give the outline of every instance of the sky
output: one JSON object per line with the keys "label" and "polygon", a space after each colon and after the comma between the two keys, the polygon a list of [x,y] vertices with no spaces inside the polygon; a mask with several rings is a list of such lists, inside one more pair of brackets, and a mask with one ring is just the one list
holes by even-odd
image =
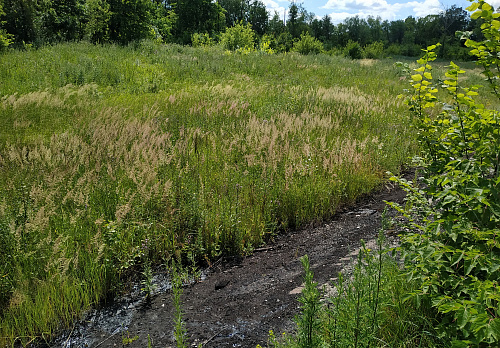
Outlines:
{"label": "sky", "polygon": [[[472,3],[466,0],[359,0],[294,0],[297,4],[302,3],[308,12],[313,12],[318,18],[328,14],[335,24],[342,22],[345,18],[357,15],[363,18],[370,16],[376,17],[380,16],[383,20],[387,20],[391,21],[406,18],[410,15],[414,17],[423,17],[430,14],[436,14],[454,5],[461,7],[464,9]],[[280,15],[283,19],[284,11],[289,7],[291,0],[261,0],[273,15],[276,10]],[[488,3],[496,8],[500,7],[500,0],[489,0]]]}

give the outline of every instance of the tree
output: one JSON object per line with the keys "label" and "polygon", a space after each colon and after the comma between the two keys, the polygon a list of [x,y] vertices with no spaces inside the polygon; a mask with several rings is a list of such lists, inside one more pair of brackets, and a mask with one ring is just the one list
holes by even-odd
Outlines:
{"label": "tree", "polygon": [[210,0],[178,0],[177,2],[172,4],[177,15],[177,22],[175,28],[175,34],[179,42],[185,44],[190,43],[192,34],[197,33],[207,33],[212,34],[216,32],[220,32],[225,26],[226,21],[225,18],[224,10],[219,3],[215,3]]}
{"label": "tree", "polygon": [[169,42],[173,41],[173,31],[175,24],[177,21],[177,15],[171,6],[161,1],[153,1],[152,22],[152,27],[155,32],[156,39],[165,42]]}
{"label": "tree", "polygon": [[368,40],[370,43],[382,41],[384,40],[384,35],[382,27],[382,22],[380,17],[375,18],[371,16],[369,16],[366,21],[369,28],[369,40]]}
{"label": "tree", "polygon": [[318,54],[324,51],[323,43],[317,39],[311,36],[309,33],[305,32],[300,36],[300,40],[296,41],[293,45],[293,51],[295,51],[305,55],[310,54]]}
{"label": "tree", "polygon": [[112,14],[110,10],[110,4],[105,0],[87,0],[85,6],[85,15],[87,22],[84,29],[86,39],[93,43],[104,43],[110,41],[110,23]]}
{"label": "tree", "polygon": [[34,0],[4,0],[4,7],[5,19],[4,30],[13,35],[15,43],[21,44],[24,43],[31,43],[35,42],[37,38],[36,34],[35,25],[36,9]]}
{"label": "tree", "polygon": [[363,19],[357,15],[346,19],[345,18],[344,23],[346,27],[348,36],[349,39],[354,42],[359,42],[363,47],[367,43],[369,34],[369,28],[367,22]]}
{"label": "tree", "polygon": [[[4,50],[7,47],[11,44],[12,40],[12,35],[7,33],[2,27],[5,23],[4,21],[0,21],[0,51]],[[0,18],[6,14],[3,10],[3,2],[4,1],[0,0]]]}
{"label": "tree", "polygon": [[250,5],[248,13],[248,21],[252,26],[253,30],[259,35],[263,35],[266,32],[269,21],[269,14],[263,2],[261,1],[254,0],[252,4]]}
{"label": "tree", "polygon": [[148,37],[150,33],[151,14],[152,4],[150,0],[108,0],[110,5],[110,11],[112,14],[110,20],[110,39],[121,44],[126,44],[135,40],[140,40]]}
{"label": "tree", "polygon": [[459,41],[456,39],[455,34],[458,31],[465,31],[469,26],[469,20],[468,13],[460,7],[455,6],[457,5],[453,5],[440,14],[441,34],[442,34],[441,43],[441,56],[445,56],[448,45],[459,44]]}
{"label": "tree", "polygon": [[228,27],[232,27],[241,22],[248,23],[248,14],[250,5],[248,0],[219,0],[218,2],[221,7],[227,12],[225,13],[226,25]]}
{"label": "tree", "polygon": [[285,25],[281,19],[278,12],[276,10],[273,16],[270,21],[269,19],[267,32],[272,35],[276,36],[280,34],[285,31]]}
{"label": "tree", "polygon": [[310,18],[315,16],[314,15],[310,16],[303,6],[302,4],[296,4],[292,2],[289,8],[288,22],[286,24],[287,29],[294,39],[298,38],[304,32],[309,31],[309,27],[307,21],[309,19],[313,20]]}
{"label": "tree", "polygon": [[38,10],[39,34],[44,42],[56,42],[76,40],[81,39],[83,35],[83,27],[81,22],[84,12],[84,5],[82,0],[43,0],[38,2],[39,7]]}
{"label": "tree", "polygon": [[390,43],[394,43],[401,44],[403,41],[404,36],[406,27],[405,22],[402,20],[398,20],[390,22],[389,29],[389,41]]}
{"label": "tree", "polygon": [[428,16],[418,18],[416,25],[415,43],[419,45],[423,48],[429,46],[438,42],[440,38],[440,31],[441,33],[440,24],[440,19],[439,15],[426,15]]}

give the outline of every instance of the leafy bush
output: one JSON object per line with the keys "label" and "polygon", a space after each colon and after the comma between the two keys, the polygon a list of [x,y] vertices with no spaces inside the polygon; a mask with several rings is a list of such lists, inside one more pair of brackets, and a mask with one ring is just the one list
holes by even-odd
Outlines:
{"label": "leafy bush", "polygon": [[378,41],[365,46],[364,51],[364,55],[366,58],[373,59],[378,59],[383,57],[384,53],[384,45],[382,42]]}
{"label": "leafy bush", "polygon": [[[458,77],[466,73],[451,61],[443,85],[434,83],[431,62],[436,59],[435,45],[424,50],[425,54],[418,62],[420,66],[411,77],[413,90],[407,102],[415,117],[415,125],[423,152],[417,160],[423,171],[423,189],[417,188],[413,183],[399,180],[400,184],[409,192],[409,204],[405,208],[397,207],[409,220],[409,232],[403,234],[402,245],[410,278],[417,279],[423,284],[420,289],[412,294],[415,298],[428,298],[442,317],[438,330],[454,347],[485,346],[496,346],[500,340],[500,294],[498,290],[500,277],[500,179],[499,175],[500,117],[498,110],[487,108],[478,101],[479,86],[463,87]],[[483,72],[499,100],[500,59],[496,53],[500,48],[500,14],[494,13],[492,7],[483,1],[477,1],[468,8],[474,19],[480,18],[485,22],[481,27],[485,40],[481,42],[467,40],[466,44],[483,68]],[[439,85],[448,94],[448,98],[437,97]],[[437,105],[445,105],[436,116]]]}
{"label": "leafy bush", "polygon": [[243,50],[241,51],[249,50],[253,50],[255,41],[255,33],[252,29],[250,24],[243,25],[242,23],[237,23],[234,27],[228,28],[226,30],[221,36],[220,42],[223,47],[228,50],[232,51]]}
{"label": "leafy bush", "polygon": [[289,52],[292,48],[294,43],[292,35],[287,31],[286,31],[278,35],[278,36],[275,40],[276,50],[281,53],[285,52]]}
{"label": "leafy bush", "polygon": [[385,51],[386,53],[386,55],[391,56],[395,55],[396,56],[401,55],[401,49],[400,45],[394,44],[390,44]]}
{"label": "leafy bush", "polygon": [[[0,52],[10,45],[12,42],[13,36],[9,34],[4,30],[1,28],[4,23],[6,22],[0,21],[0,48]],[[6,15],[5,14],[2,7],[2,3],[0,0],[0,17],[4,15]]]}
{"label": "leafy bush", "polygon": [[405,56],[412,57],[419,57],[421,54],[422,53],[421,46],[416,44],[410,43],[406,43],[408,44],[403,44],[400,48],[400,54]]}
{"label": "leafy bush", "polygon": [[352,59],[362,59],[363,57],[363,50],[361,46],[358,42],[350,40],[349,40],[346,46],[344,51],[346,56],[351,58]]}
{"label": "leafy bush", "polygon": [[262,37],[259,44],[259,50],[262,52],[269,54],[274,54],[273,43],[274,38],[271,36],[266,34],[262,36]]}
{"label": "leafy bush", "polygon": [[293,44],[292,50],[304,55],[311,54],[318,54],[324,51],[323,43],[317,39],[313,37],[307,32],[301,34],[300,39]]}
{"label": "leafy bush", "polygon": [[201,34],[199,33],[194,33],[191,38],[193,48],[194,47],[201,47],[212,46],[214,45],[214,41],[210,36],[208,33]]}

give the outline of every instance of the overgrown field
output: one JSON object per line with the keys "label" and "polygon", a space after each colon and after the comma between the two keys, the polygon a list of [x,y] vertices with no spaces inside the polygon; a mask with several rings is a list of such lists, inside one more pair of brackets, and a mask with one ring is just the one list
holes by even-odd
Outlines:
{"label": "overgrown field", "polygon": [[248,253],[278,232],[331,217],[339,206],[382,184],[386,171],[396,172],[414,150],[415,137],[410,128],[405,104],[395,97],[406,85],[391,61],[351,61],[340,57],[287,55],[229,54],[215,48],[192,48],[146,42],[127,47],[68,44],[27,51],[12,51],[0,56],[0,273],[0,345],[19,339],[23,344],[34,339],[47,339],[59,328],[72,322],[82,311],[100,302],[106,295],[120,290],[132,274],[175,257],[186,262],[208,262],[222,255]]}

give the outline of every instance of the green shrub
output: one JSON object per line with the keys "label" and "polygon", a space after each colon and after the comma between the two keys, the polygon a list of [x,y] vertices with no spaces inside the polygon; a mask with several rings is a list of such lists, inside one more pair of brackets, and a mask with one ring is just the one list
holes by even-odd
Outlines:
{"label": "green shrub", "polygon": [[345,56],[346,56],[352,59],[362,59],[363,57],[363,50],[361,46],[358,42],[349,40],[345,48]]}
{"label": "green shrub", "polygon": [[401,49],[400,45],[394,44],[390,44],[385,51],[387,56],[396,56],[401,55]]}
{"label": "green shrub", "polygon": [[365,46],[364,51],[364,55],[366,58],[373,59],[378,59],[383,57],[384,53],[384,45],[382,42],[378,41]]}
{"label": "green shrub", "polygon": [[318,54],[324,51],[323,43],[317,39],[311,36],[309,33],[306,32],[301,34],[300,39],[293,44],[292,50],[304,55],[311,54]]}
{"label": "green shrub", "polygon": [[269,54],[273,54],[275,51],[273,43],[274,39],[274,37],[266,34],[261,37],[259,45],[259,50],[262,52]]}
{"label": "green shrub", "polygon": [[199,33],[194,33],[191,38],[192,46],[195,47],[203,47],[212,46],[214,45],[214,41],[210,36],[208,33],[201,34]]}
{"label": "green shrub", "polygon": [[227,28],[225,32],[221,34],[220,44],[226,49],[232,51],[243,50],[253,50],[255,42],[255,33],[252,29],[250,24],[243,25],[242,23],[238,23],[233,27]]}
{"label": "green shrub", "polygon": [[[2,30],[2,25],[6,22],[0,21],[0,52],[9,46],[12,42],[12,40],[13,36],[9,34],[3,29]],[[2,3],[0,0],[0,17],[4,15],[6,15],[5,14],[2,7]]]}
{"label": "green shrub", "polygon": [[[454,347],[476,347],[497,346],[500,341],[500,294],[498,290],[500,279],[500,167],[500,115],[497,109],[488,109],[479,100],[480,86],[466,87],[462,85],[464,71],[451,61],[444,82],[434,83],[431,62],[436,59],[435,45],[427,48],[424,57],[418,60],[420,66],[411,77],[413,90],[407,102],[415,118],[415,126],[422,149],[422,155],[417,160],[423,174],[423,188],[419,189],[412,183],[399,179],[400,184],[409,192],[406,208],[397,207],[409,220],[407,230],[402,237],[402,247],[405,251],[406,263],[410,278],[419,280],[422,284],[420,289],[414,292],[414,297],[429,299],[441,316],[438,328],[441,336],[452,343]],[[476,1],[468,9],[472,14],[473,19],[481,18],[485,23],[481,26],[485,40],[481,42],[467,40],[466,44],[476,58],[492,88],[493,92],[499,100],[500,59],[497,54],[500,48],[500,14],[494,13],[492,7],[483,1]],[[438,93],[440,87],[449,97]]]}
{"label": "green shrub", "polygon": [[276,50],[281,53],[285,52],[289,52],[292,48],[294,43],[292,35],[287,31],[286,31],[282,33],[275,39]]}
{"label": "green shrub", "polygon": [[417,57],[421,55],[422,51],[421,46],[411,43],[407,43],[409,44],[404,44],[400,46],[400,54],[405,56],[412,57]]}

